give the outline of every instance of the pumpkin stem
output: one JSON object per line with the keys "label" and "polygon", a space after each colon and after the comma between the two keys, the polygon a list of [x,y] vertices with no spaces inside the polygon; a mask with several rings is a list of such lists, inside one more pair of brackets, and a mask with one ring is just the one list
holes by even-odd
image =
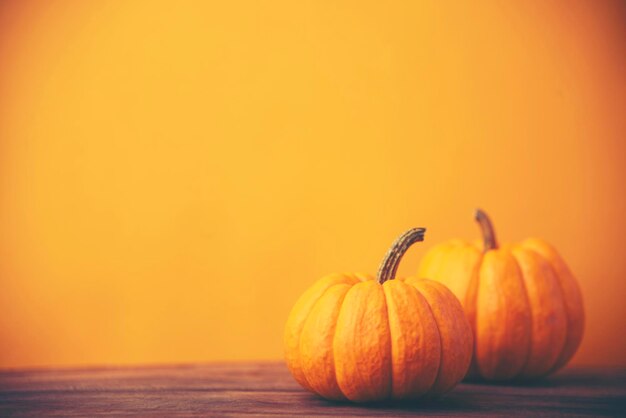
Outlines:
{"label": "pumpkin stem", "polygon": [[388,280],[394,279],[399,264],[403,256],[410,246],[413,244],[424,240],[425,228],[412,228],[396,239],[384,258],[379,268],[377,276],[377,281],[381,284]]}
{"label": "pumpkin stem", "polygon": [[495,231],[492,223],[490,219],[486,213],[482,209],[478,208],[475,213],[475,219],[478,223],[480,227],[483,236],[484,246],[484,252],[498,248],[498,244],[496,238]]}

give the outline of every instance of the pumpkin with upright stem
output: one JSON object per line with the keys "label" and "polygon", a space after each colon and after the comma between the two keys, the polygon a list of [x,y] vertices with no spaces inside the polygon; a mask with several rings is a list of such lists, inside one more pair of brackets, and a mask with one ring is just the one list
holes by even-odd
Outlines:
{"label": "pumpkin with upright stem", "polygon": [[408,231],[397,239],[382,262],[376,279],[370,275],[354,274],[332,274],[319,280],[300,297],[289,315],[284,334],[285,355],[288,367],[296,380],[305,388],[327,399],[360,402],[416,398],[426,395],[433,396],[450,391],[465,375],[471,361],[472,333],[459,301],[446,287],[434,281],[414,278],[396,279],[395,275],[402,256],[413,243],[423,240],[425,229],[417,228]]}
{"label": "pumpkin with upright stem", "polygon": [[474,334],[474,356],[468,377],[495,381],[538,378],[554,372],[566,364],[575,353],[582,339],[584,326],[584,311],[581,292],[571,271],[555,249],[545,241],[537,238],[530,238],[516,244],[498,245],[493,225],[485,212],[479,209],[474,214],[483,234],[483,243],[472,243],[460,240],[453,240],[435,246],[424,256],[418,271],[418,277],[428,277],[447,286],[461,300]]}

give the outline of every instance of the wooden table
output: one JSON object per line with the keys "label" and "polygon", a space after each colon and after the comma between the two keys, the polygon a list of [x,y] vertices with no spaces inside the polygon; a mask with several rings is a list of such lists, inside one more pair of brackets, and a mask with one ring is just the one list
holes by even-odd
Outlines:
{"label": "wooden table", "polygon": [[282,363],[233,363],[221,364],[137,367],[0,371],[0,416],[37,416],[52,415],[73,416],[118,415],[165,416],[178,415],[229,416],[246,414],[260,416],[406,416],[415,415],[448,416],[619,416],[626,417],[626,370],[603,368],[570,368],[546,380],[530,385],[510,385],[462,384],[444,398],[436,401],[366,406],[328,402],[305,391],[295,383]]}

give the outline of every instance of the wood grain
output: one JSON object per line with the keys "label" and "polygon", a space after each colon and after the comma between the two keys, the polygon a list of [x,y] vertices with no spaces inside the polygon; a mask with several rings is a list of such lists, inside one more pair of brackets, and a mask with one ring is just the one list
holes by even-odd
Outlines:
{"label": "wood grain", "polygon": [[283,363],[222,364],[74,369],[0,371],[0,416],[63,416],[130,415],[153,416],[234,416],[246,414],[256,416],[413,416],[417,414],[428,416],[582,416],[626,416],[626,369],[570,368],[548,379],[529,385],[510,385],[462,384],[444,398],[435,401],[407,403],[398,405],[384,404],[366,406],[328,402],[304,391],[294,382]]}

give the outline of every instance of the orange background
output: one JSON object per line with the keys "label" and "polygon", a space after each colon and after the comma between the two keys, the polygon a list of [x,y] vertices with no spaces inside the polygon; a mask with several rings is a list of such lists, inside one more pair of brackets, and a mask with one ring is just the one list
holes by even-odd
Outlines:
{"label": "orange background", "polygon": [[428,246],[454,236],[473,238],[478,232],[471,215],[478,204],[491,213],[502,241],[540,235],[556,245],[580,279],[588,314],[585,338],[574,363],[626,365],[626,265],[623,252],[626,229],[626,7],[619,1],[443,2],[310,1],[233,2],[77,1],[3,1],[0,11],[0,367],[202,361],[281,358],[283,322],[296,298],[319,276],[334,271],[374,271],[392,240],[408,226],[428,226],[427,241],[409,253],[399,273],[412,274]]}

